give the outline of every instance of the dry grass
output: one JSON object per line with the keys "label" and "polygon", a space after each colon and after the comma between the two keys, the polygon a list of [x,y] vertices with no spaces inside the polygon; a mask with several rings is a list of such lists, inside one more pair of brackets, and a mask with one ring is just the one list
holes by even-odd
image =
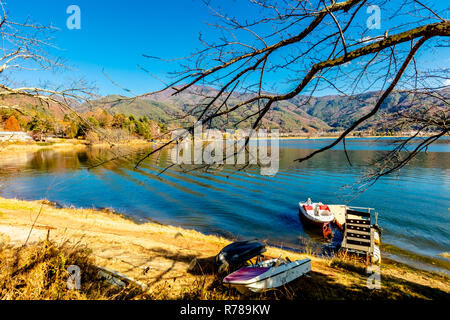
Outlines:
{"label": "dry grass", "polygon": [[[281,288],[257,294],[242,295],[232,288],[222,285],[222,276],[208,269],[208,265],[203,264],[199,273],[192,271],[196,275],[189,286],[180,287],[174,282],[148,283],[149,287],[144,292],[141,288],[129,284],[125,287],[112,285],[99,275],[92,252],[85,246],[66,243],[59,245],[46,240],[26,247],[17,247],[5,246],[0,249],[0,295],[1,299],[42,300],[89,299],[102,300],[145,299],[226,300],[244,299],[267,300],[356,300],[418,299],[449,299],[449,294],[437,288],[430,287],[391,275],[387,271],[382,274],[382,288],[378,290],[368,289],[366,283],[367,275],[364,263],[347,258],[330,258],[325,265],[316,266],[311,273],[292,282]],[[66,285],[68,277],[67,267],[73,264],[79,266],[82,271],[82,290],[67,290]],[[398,267],[389,265],[388,270],[398,272]],[[417,276],[424,275],[418,271]]]}
{"label": "dry grass", "polygon": [[[312,272],[282,288],[264,293],[245,296],[222,284],[223,275],[217,275],[211,260],[230,240],[180,228],[151,223],[138,224],[113,213],[88,209],[57,208],[47,201],[25,201],[0,198],[0,298],[5,299],[199,299],[205,300],[254,299],[348,300],[375,299],[450,299],[450,282],[448,276],[419,270],[385,259],[380,267],[381,277],[381,290],[372,290],[367,287],[367,274],[364,264],[348,257],[323,258],[307,254],[296,253],[273,247],[267,247],[267,258],[282,256],[294,260],[308,258],[312,259]],[[120,272],[146,285],[148,289],[144,292],[139,288],[129,286],[123,289],[110,285],[98,276],[96,265]],[[80,266],[82,273],[82,287],[80,291],[66,289],[67,266],[73,264]],[[31,235],[28,247],[22,246],[41,207],[42,211]],[[51,242],[45,241],[49,227]],[[195,258],[197,262],[191,269],[191,261]]]}
{"label": "dry grass", "polygon": [[[124,288],[110,284],[98,275],[98,270],[94,264],[90,250],[86,247],[77,245],[73,246],[68,243],[57,245],[47,240],[34,245],[23,247],[12,247],[8,246],[1,248],[0,255],[1,266],[0,271],[0,298],[7,300],[52,300],[75,299],[79,300],[94,299],[127,299],[140,298],[144,295],[138,288],[129,286]],[[71,265],[78,265],[81,270],[81,290],[67,290],[67,282],[69,275],[66,269]]]}

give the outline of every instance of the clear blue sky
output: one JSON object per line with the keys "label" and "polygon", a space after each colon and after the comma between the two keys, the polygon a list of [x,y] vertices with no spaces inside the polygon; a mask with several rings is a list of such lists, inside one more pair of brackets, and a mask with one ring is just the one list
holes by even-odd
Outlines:
{"label": "clear blue sky", "polygon": [[[202,20],[208,17],[207,10],[200,0],[169,1],[153,1],[131,0],[124,1],[84,0],[57,0],[23,1],[11,0],[6,3],[10,15],[16,19],[22,19],[28,16],[42,24],[52,24],[60,30],[54,34],[55,38],[54,42],[60,50],[53,50],[53,54],[67,59],[67,64],[77,71],[69,74],[73,76],[84,76],[89,80],[96,81],[103,94],[116,92],[123,93],[106,78],[101,73],[103,68],[116,81],[140,93],[154,89],[161,84],[137,68],[137,63],[147,67],[155,74],[161,74],[168,70],[167,64],[155,62],[143,57],[142,54],[163,57],[178,57],[189,53],[196,47],[197,43],[198,32],[206,28]],[[69,16],[66,12],[67,7],[72,4],[77,4],[81,10],[81,30],[69,30],[66,26],[66,21]]]}
{"label": "clear blue sky", "polygon": [[[211,29],[204,23],[211,20],[210,12],[201,0],[174,0],[170,1],[140,0],[119,1],[115,0],[39,0],[7,0],[6,5],[11,16],[19,21],[27,17],[42,24],[52,24],[61,30],[55,32],[55,43],[60,50],[52,50],[54,55],[61,56],[67,59],[67,64],[73,67],[73,71],[64,74],[65,79],[73,77],[83,77],[90,81],[95,81],[102,95],[115,93],[124,94],[122,90],[114,85],[101,73],[103,69],[117,82],[139,94],[160,88],[162,84],[137,68],[138,63],[160,77],[172,68],[166,63],[144,58],[141,54],[168,58],[183,57],[199,46],[198,33],[202,32],[211,35]],[[222,5],[227,12],[241,17],[250,15],[249,6],[244,0],[215,1],[215,5]],[[66,12],[67,6],[77,4],[81,9],[81,30],[67,30],[66,21],[69,16]],[[40,80],[36,74],[24,73],[23,77],[36,81]],[[60,81],[61,74],[49,77],[56,81]],[[437,60],[430,55],[430,63]],[[448,67],[449,63],[447,56],[446,64]],[[280,77],[284,76],[280,71]]]}

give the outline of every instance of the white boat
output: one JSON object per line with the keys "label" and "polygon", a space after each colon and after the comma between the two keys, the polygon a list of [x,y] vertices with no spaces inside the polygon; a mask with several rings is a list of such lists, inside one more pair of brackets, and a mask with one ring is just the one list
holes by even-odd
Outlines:
{"label": "white boat", "polygon": [[381,264],[381,253],[380,249],[378,245],[374,245],[374,250],[373,254],[371,258],[371,262],[374,263]]}
{"label": "white boat", "polygon": [[244,267],[232,273],[224,278],[223,282],[234,287],[241,293],[254,292],[258,292],[282,286],[289,282],[298,278],[311,270],[311,259],[306,259],[290,262],[280,259],[272,259],[257,263],[251,266]]}
{"label": "white boat", "polygon": [[315,225],[322,226],[327,223],[334,221],[334,216],[331,211],[328,205],[324,205],[324,204],[320,202],[314,204],[309,197],[306,202],[299,202],[299,208],[300,216],[306,220],[306,221]]}
{"label": "white boat", "polygon": [[376,263],[381,264],[381,251],[379,245],[380,247],[380,235],[378,230],[374,230],[374,250],[373,255],[371,259],[372,263]]}

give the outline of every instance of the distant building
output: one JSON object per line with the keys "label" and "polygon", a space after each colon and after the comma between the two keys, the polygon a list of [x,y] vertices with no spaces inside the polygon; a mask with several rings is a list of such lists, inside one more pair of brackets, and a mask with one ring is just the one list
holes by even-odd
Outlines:
{"label": "distant building", "polygon": [[0,131],[0,142],[15,142],[22,141],[24,142],[29,141],[33,141],[32,137],[26,133],[25,132],[17,131]]}

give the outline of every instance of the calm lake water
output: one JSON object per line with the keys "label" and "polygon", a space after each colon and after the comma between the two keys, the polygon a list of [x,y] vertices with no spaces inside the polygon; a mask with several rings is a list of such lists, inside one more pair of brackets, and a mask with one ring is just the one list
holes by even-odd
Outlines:
{"label": "calm lake water", "polygon": [[378,222],[383,229],[384,254],[392,258],[411,263],[417,266],[449,273],[449,262],[438,255],[450,251],[450,139],[441,139],[398,174],[385,177],[356,198],[346,186],[354,184],[367,170],[366,163],[388,149],[392,139],[347,139],[347,149],[353,166],[348,165],[342,145],[300,164],[293,161],[330,142],[329,140],[280,140],[280,170],[274,177],[261,176],[258,168],[248,168],[244,173],[231,166],[209,173],[196,171],[184,172],[176,168],[169,169],[161,176],[156,176],[169,162],[168,151],[147,160],[134,170],[137,156],[109,162],[101,166],[88,170],[93,165],[127,151],[122,149],[114,151],[98,149],[86,151],[65,151],[43,150],[36,152],[0,156],[0,195],[4,197],[16,197],[26,199],[37,199],[46,198],[65,206],[88,207],[107,207],[126,214],[141,222],[149,220],[195,229],[205,233],[222,235],[231,238],[253,238],[266,239],[272,244],[299,249],[307,242],[322,243],[320,235],[304,227],[299,219],[298,202],[309,197],[314,201],[332,204],[344,204],[375,208],[379,214]]}

